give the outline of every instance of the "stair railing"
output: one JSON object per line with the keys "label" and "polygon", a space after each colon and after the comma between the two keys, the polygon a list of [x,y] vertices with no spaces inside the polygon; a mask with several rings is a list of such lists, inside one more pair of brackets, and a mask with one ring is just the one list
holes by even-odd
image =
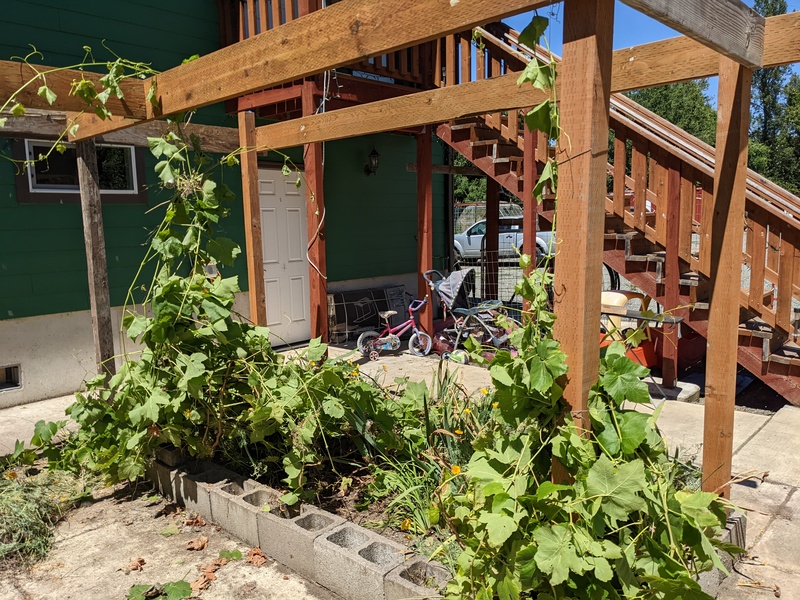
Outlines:
{"label": "stair railing", "polygon": [[[610,124],[613,140],[610,150],[608,212],[618,216],[625,225],[640,230],[649,241],[667,248],[669,202],[678,202],[680,207],[677,227],[679,254],[685,268],[706,277],[710,275],[713,226],[714,149],[620,94],[612,94]],[[745,231],[741,305],[771,325],[790,335],[796,327],[800,292],[800,198],[748,169],[746,215],[742,225]],[[477,71],[483,75],[492,76],[521,70],[535,53],[541,60],[547,57],[542,49],[532,50],[519,42],[518,33],[502,23],[476,29],[475,37],[486,47],[483,65],[490,59],[500,63],[500,69]],[[449,75],[457,83],[464,81],[463,74],[473,70],[463,57],[479,57],[483,52],[464,53],[464,41],[474,39],[471,31],[452,36],[459,43],[449,42],[442,77],[445,85]],[[485,115],[486,123],[500,132],[502,139],[513,142],[514,128],[508,126],[508,119],[499,123],[498,115]],[[522,125],[516,129],[516,144],[522,147]],[[679,189],[669,190],[670,172],[675,182],[680,181]],[[456,69],[459,58],[463,65]]]}

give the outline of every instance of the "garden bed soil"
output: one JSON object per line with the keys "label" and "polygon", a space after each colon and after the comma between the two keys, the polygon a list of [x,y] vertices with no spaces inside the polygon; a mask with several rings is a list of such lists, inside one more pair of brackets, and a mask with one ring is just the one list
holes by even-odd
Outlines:
{"label": "garden bed soil", "polygon": [[[167,503],[163,498],[153,496],[148,486],[141,484],[137,487],[121,485],[94,492],[95,502],[87,502],[67,515],[57,527],[53,549],[45,560],[28,568],[11,562],[0,566],[0,600],[124,600],[133,585],[151,585],[183,580],[192,583],[203,575],[202,567],[219,558],[220,551],[241,551],[242,559],[229,561],[215,572],[208,588],[201,592],[204,600],[336,600],[336,596],[269,559],[259,567],[245,561],[249,548],[212,524],[198,522],[176,505]],[[187,544],[206,536],[205,546],[199,550],[187,550]]]}

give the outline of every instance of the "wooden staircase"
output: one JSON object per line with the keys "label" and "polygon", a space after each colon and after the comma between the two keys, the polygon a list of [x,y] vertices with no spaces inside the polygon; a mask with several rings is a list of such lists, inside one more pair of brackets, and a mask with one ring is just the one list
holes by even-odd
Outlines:
{"label": "wooden staircase", "polygon": [[[714,179],[714,149],[618,93],[612,96],[610,127],[615,137],[608,167],[609,193],[606,202],[606,231],[603,261],[674,314],[683,317],[684,323],[701,336],[707,335],[709,275],[711,271],[712,202]],[[738,363],[794,404],[800,406],[800,345],[796,345],[800,299],[800,199],[750,170],[748,178],[744,245],[742,251],[743,271],[739,320]],[[438,126],[436,134],[490,177],[522,200],[523,178],[538,175],[523,172],[523,110],[475,116]],[[435,82],[442,87],[522,70],[534,52],[520,44],[516,33],[500,23],[451,36],[437,42]],[[540,169],[550,146],[539,137],[534,157]],[[553,209],[546,204],[539,207],[540,224],[553,222]],[[669,257],[679,266],[676,273],[668,271]]]}

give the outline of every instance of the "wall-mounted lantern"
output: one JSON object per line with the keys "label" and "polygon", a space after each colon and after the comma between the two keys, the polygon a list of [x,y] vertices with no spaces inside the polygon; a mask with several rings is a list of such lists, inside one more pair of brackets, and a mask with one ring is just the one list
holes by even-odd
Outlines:
{"label": "wall-mounted lantern", "polygon": [[368,175],[376,174],[379,165],[380,155],[374,147],[372,151],[368,156],[369,162],[364,168],[365,175],[370,176]]}

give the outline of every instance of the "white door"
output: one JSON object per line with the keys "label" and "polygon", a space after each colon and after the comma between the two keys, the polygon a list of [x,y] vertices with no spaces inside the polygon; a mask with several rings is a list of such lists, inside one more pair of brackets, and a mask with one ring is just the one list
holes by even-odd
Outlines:
{"label": "white door", "polygon": [[259,192],[262,236],[263,267],[265,287],[267,326],[270,330],[273,346],[309,340],[311,333],[310,314],[309,269],[307,259],[306,198],[305,186],[302,179],[300,187],[296,185],[298,174],[284,176],[279,169],[259,169]]}

